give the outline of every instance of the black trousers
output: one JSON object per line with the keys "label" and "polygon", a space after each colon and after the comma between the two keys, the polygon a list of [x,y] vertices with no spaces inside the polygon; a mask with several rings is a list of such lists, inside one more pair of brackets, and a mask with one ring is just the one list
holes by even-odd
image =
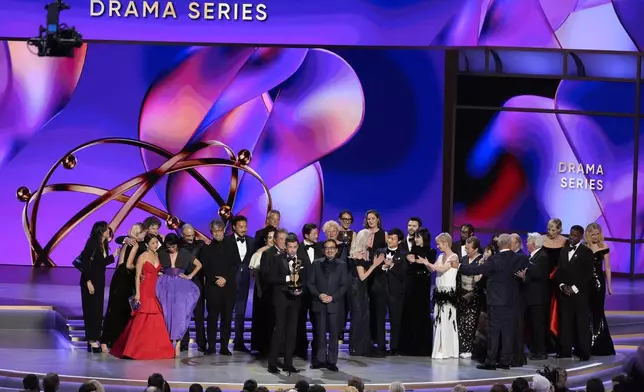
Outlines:
{"label": "black trousers", "polygon": [[376,343],[379,349],[384,350],[386,347],[386,335],[385,326],[387,314],[389,315],[390,327],[390,342],[389,346],[390,350],[397,350],[400,337],[402,314],[405,300],[404,293],[393,295],[388,292],[386,287],[373,293],[372,297],[372,301],[376,300],[372,308],[375,308],[375,316],[376,322],[375,329],[376,333],[375,338]]}
{"label": "black trousers", "polygon": [[[196,337],[196,342],[199,348],[205,350],[207,347],[205,324],[205,294],[203,284],[196,283],[200,290],[200,295],[198,299],[193,313],[195,325]],[[190,329],[189,327],[182,339],[181,344],[182,351],[188,349],[190,338]]]}
{"label": "black trousers", "polygon": [[237,272],[236,281],[236,295],[234,307],[235,315],[235,327],[234,348],[241,349],[245,347],[244,341],[244,337],[247,305],[250,287],[250,282],[251,272],[247,264],[242,264],[240,268]]}
{"label": "black trousers", "polygon": [[[498,363],[503,366],[509,366],[513,355],[514,341],[514,334],[513,327],[515,326],[514,319],[513,306],[488,306],[489,333],[488,334],[486,364],[491,365],[496,365],[498,356]],[[499,356],[499,347],[501,351]]]}
{"label": "black trousers", "polygon": [[527,319],[526,322],[531,331],[530,344],[530,354],[537,356],[541,356],[546,355],[546,332],[548,327],[545,315],[546,313],[545,309],[547,305],[541,304],[537,304],[535,305],[527,305],[526,314]]}
{"label": "black trousers", "polygon": [[221,288],[213,284],[206,287],[205,291],[208,314],[207,323],[207,339],[209,343],[208,352],[215,352],[215,347],[217,340],[217,333],[219,328],[219,335],[220,351],[227,349],[231,334],[232,319],[235,296],[235,292],[234,288],[225,286]]}
{"label": "black trousers", "polygon": [[[308,319],[313,319],[313,313],[311,310],[312,300],[310,294],[305,292],[301,297],[301,301],[299,315],[297,323],[297,335],[295,351],[295,355],[304,359],[307,358],[308,351],[307,322]],[[312,345],[312,355],[315,355],[315,334],[313,334]]]}
{"label": "black trousers", "polygon": [[90,294],[85,282],[80,282],[83,317],[85,328],[85,336],[87,341],[99,341],[101,337],[101,331],[103,318],[104,296],[105,284],[100,282],[93,282],[95,291],[94,294]]}
{"label": "black trousers", "polygon": [[284,367],[293,367],[293,355],[296,343],[297,325],[300,310],[301,298],[284,291],[279,290],[275,290],[273,294],[273,303],[275,311],[275,327],[272,335],[269,359],[269,366],[277,367],[277,362],[281,347],[284,347]]}
{"label": "black trousers", "polygon": [[586,358],[590,357],[591,349],[590,316],[589,300],[587,296],[580,296],[577,294],[572,296],[561,295],[558,297],[559,307],[559,332],[560,356],[569,357],[573,354],[572,349],[575,345],[575,355],[582,358]]}
{"label": "black trousers", "polygon": [[511,362],[512,365],[522,366],[527,363],[525,352],[525,303],[522,298],[518,298],[514,306],[514,325],[513,330],[515,331],[514,335],[513,356]]}
{"label": "black trousers", "polygon": [[317,364],[321,364],[336,365],[338,357],[338,341],[339,327],[345,312],[329,313],[325,306],[322,311],[318,310],[314,311],[315,315],[314,332],[316,337],[317,347],[315,357]]}

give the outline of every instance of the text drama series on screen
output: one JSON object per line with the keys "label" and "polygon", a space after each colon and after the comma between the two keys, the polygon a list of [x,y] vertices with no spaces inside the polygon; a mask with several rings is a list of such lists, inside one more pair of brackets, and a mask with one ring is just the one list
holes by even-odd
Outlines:
{"label": "text drama series on screen", "polygon": [[268,20],[268,10],[266,5],[262,3],[220,2],[196,1],[179,5],[172,1],[145,1],[95,0],[90,0],[90,17],[102,17],[144,19],[172,19],[187,18],[193,20],[238,21],[255,21],[262,22]]}

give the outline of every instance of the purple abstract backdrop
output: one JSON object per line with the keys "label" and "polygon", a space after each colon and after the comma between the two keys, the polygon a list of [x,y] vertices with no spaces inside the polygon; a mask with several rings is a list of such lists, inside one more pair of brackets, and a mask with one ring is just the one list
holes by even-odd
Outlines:
{"label": "purple abstract backdrop", "polygon": [[[176,0],[172,2],[178,18],[130,17],[91,16],[89,0],[67,0],[73,9],[65,13],[63,18],[66,23],[79,29],[86,39],[128,41],[302,45],[429,46],[495,46],[610,50],[632,51],[641,50],[644,44],[644,27],[639,21],[644,12],[644,3],[638,0],[403,0],[394,1],[372,0],[330,0],[324,1],[264,0],[268,17],[265,21],[215,20],[193,19],[189,17],[188,0]],[[0,5],[0,37],[25,39],[37,35],[39,25],[45,23],[44,0],[4,0]],[[143,0],[135,0],[141,13]],[[119,2],[124,10],[128,2],[124,0]],[[198,1],[199,8],[202,12],[204,2]],[[159,2],[162,10],[167,2]]]}
{"label": "purple abstract backdrop", "polygon": [[[0,192],[0,209],[8,221],[4,231],[9,250],[0,260],[2,264],[30,264],[28,244],[20,222],[23,204],[16,200],[16,189],[23,185],[34,191],[51,165],[69,150],[86,141],[107,137],[139,138],[176,152],[194,141],[215,139],[225,142],[236,151],[246,148],[253,152],[252,166],[270,187],[275,207],[283,212],[283,225],[298,233],[303,223],[337,219],[338,210],[350,208],[356,216],[355,228],[359,229],[364,211],[373,207],[381,211],[385,227],[404,226],[409,216],[421,215],[434,233],[440,228],[443,53],[425,51],[355,50],[195,47],[89,44],[86,57],[73,60],[44,60],[26,55],[4,57],[12,83],[32,63],[50,65],[44,71],[36,72],[22,84],[36,99],[23,101],[18,90],[8,90],[6,98],[27,105],[23,112],[2,111],[0,122],[19,119],[26,124],[24,133],[6,133],[3,148],[8,151],[0,172],[4,180]],[[82,183],[109,189],[162,162],[156,157],[127,146],[101,145],[77,153],[78,163],[73,170],[58,169],[49,183]],[[205,231],[210,220],[217,217],[218,207],[194,181],[181,173],[164,178],[143,200],[169,212]],[[69,193],[44,194],[38,219],[37,239],[43,244],[93,196]],[[115,202],[107,205],[77,226],[53,252],[52,259],[64,267],[78,254],[95,220],[110,220],[121,205]],[[267,204],[258,182],[244,175],[233,212],[247,214],[252,230],[262,227]],[[413,193],[396,195],[375,191],[389,180],[386,173],[401,173],[396,179],[415,184]],[[231,169],[209,168],[199,170],[223,195],[227,192]],[[148,214],[134,210],[118,231],[119,235]],[[212,148],[197,157],[223,157],[222,151]],[[3,43],[0,47],[26,51],[26,46]],[[420,176],[406,169],[410,167],[429,168]],[[81,67],[80,79],[72,78]]]}

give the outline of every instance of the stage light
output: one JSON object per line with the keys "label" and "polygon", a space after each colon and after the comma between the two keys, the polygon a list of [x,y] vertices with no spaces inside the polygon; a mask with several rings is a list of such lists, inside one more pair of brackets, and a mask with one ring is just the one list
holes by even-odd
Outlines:
{"label": "stage light", "polygon": [[[185,171],[190,175],[210,194],[220,207],[217,213],[224,221],[228,221],[233,217],[232,209],[237,195],[240,171],[247,173],[260,182],[267,197],[267,214],[272,208],[272,199],[268,187],[258,173],[246,165],[251,159],[251,152],[243,149],[236,155],[229,146],[217,141],[203,141],[188,146],[175,155],[155,145],[137,140],[118,138],[107,138],[88,142],[75,148],[64,155],[47,172],[39,188],[33,193],[25,186],[18,188],[16,194],[18,200],[25,203],[23,210],[23,227],[31,248],[32,263],[36,266],[56,266],[50,257],[53,250],[71,231],[95,211],[113,200],[124,204],[108,224],[115,232],[132,210],[136,208],[163,219],[171,230],[176,230],[185,223],[178,217],[142,201],[144,197],[160,179],[169,174]],[[112,189],[108,189],[76,183],[48,184],[49,180],[59,166],[72,170],[78,164],[75,153],[90,147],[108,144],[127,145],[151,151],[167,160],[156,168],[126,180]],[[45,245],[41,245],[36,237],[37,219],[41,199],[44,194],[61,191],[81,193],[94,195],[98,197],[82,208],[53,235]],[[231,168],[231,178],[227,197],[222,197],[202,175],[194,169],[207,166],[226,167]],[[223,148],[229,158],[204,158],[196,159],[190,158],[204,148]],[[135,189],[131,196],[125,193]]]}
{"label": "stage light", "polygon": [[65,24],[60,24],[60,12],[64,10],[68,10],[72,8],[61,0],[55,0],[44,7],[47,11],[46,27],[40,26],[39,32],[39,36],[28,40],[26,44],[38,48],[37,55],[43,57],[73,57],[75,48],[80,48],[83,42],[81,34],[73,27],[69,27]]}

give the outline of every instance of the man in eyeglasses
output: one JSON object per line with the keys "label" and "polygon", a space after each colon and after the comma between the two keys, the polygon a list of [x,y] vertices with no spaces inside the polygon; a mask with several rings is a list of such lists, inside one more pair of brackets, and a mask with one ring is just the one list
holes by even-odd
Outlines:
{"label": "man in eyeglasses", "polygon": [[[315,260],[311,269],[307,274],[307,286],[312,298],[312,310],[315,314],[314,321],[314,331],[316,338],[316,346],[315,360],[311,366],[312,370],[325,367],[329,370],[337,372],[338,344],[338,337],[340,325],[340,321],[344,314],[344,297],[349,285],[347,268],[345,263],[336,258],[338,251],[336,240],[326,240],[323,245],[324,258]],[[329,334],[327,339],[327,329]]]}

